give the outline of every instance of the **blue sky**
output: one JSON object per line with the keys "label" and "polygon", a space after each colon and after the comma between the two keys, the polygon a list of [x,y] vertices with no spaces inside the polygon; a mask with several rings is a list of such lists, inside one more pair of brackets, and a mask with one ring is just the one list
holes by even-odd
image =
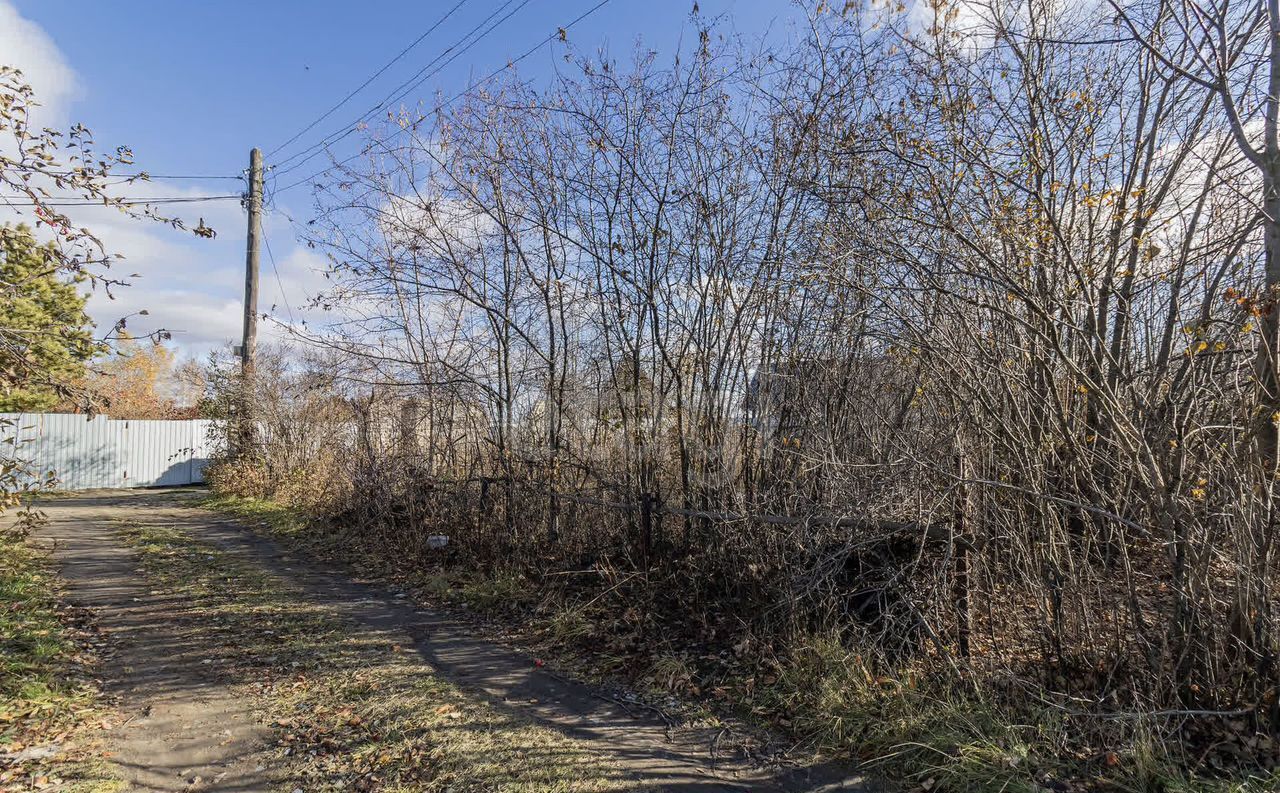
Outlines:
{"label": "blue sky", "polygon": [[[419,1],[197,2],[46,0],[0,0],[0,59],[24,69],[45,104],[43,122],[60,125],[79,121],[92,129],[101,145],[130,145],[139,168],[155,174],[236,175],[245,168],[251,146],[274,149],[348,93],[435,23],[457,0]],[[151,315],[130,324],[140,330],[167,327],[184,353],[195,355],[238,339],[243,278],[244,218],[237,201],[200,204],[182,214],[193,223],[201,217],[219,232],[213,241],[91,209],[74,218],[100,232],[108,245],[126,255],[125,272],[142,274],[114,300],[95,294],[90,309],[101,325],[145,307]],[[430,101],[438,91],[451,96],[595,5],[598,0],[511,0],[502,12],[518,11],[405,99]],[[606,48],[623,60],[639,41],[668,59],[681,40],[697,33],[689,17],[693,0],[612,0],[568,32],[578,49]],[[322,285],[319,260],[295,242],[286,214],[305,221],[310,203],[305,187],[275,198],[280,211],[266,218],[266,231],[277,268],[264,257],[261,309],[287,320]],[[328,133],[342,129],[500,7],[506,0],[467,0],[443,24],[375,82],[304,137],[275,156],[275,162]],[[725,15],[721,29],[752,37],[782,30],[800,12],[787,0],[698,0],[704,17]],[[210,195],[240,191],[239,182],[183,180],[131,186],[131,195]],[[561,61],[549,46],[519,65],[522,76],[545,81]],[[358,144],[354,134],[336,149],[339,155]]]}

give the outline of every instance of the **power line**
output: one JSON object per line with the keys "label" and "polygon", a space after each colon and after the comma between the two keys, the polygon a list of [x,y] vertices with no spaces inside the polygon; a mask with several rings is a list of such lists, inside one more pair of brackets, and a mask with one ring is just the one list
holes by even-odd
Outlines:
{"label": "power line", "polygon": [[128,173],[120,173],[108,172],[101,174],[97,174],[80,171],[40,171],[39,175],[50,176],[77,176],[81,175],[102,176],[110,178],[151,180],[152,179],[179,180],[244,180],[244,175],[218,175],[206,174],[202,175],[182,174],[153,174],[148,172]]}
{"label": "power line", "polygon": [[244,180],[244,174],[237,175],[185,174],[152,174],[147,171],[135,174],[122,174],[108,173],[108,177],[135,178],[174,180]]}
{"label": "power line", "polygon": [[272,156],[295,141],[331,115],[374,81],[419,44],[433,32],[467,1],[460,0],[423,33],[367,79],[321,115],[312,121],[300,131],[281,144],[277,146],[268,153],[268,157]]}
{"label": "power line", "polygon": [[[484,84],[499,74],[518,64],[551,41],[560,37],[571,28],[593,14],[612,0],[600,0],[595,5],[549,35],[517,57],[508,61],[505,65],[494,70],[472,85],[434,107],[431,111],[433,115],[479,86]],[[274,193],[284,192],[305,183],[329,170],[332,165],[322,169],[283,188],[276,189]],[[341,166],[361,156],[363,152],[345,158],[334,165]],[[393,136],[401,133],[402,129],[392,133]],[[301,163],[285,170],[291,170]],[[314,154],[306,158],[310,160]]]}
{"label": "power line", "polygon": [[160,197],[121,199],[80,199],[72,200],[53,198],[46,201],[34,201],[26,194],[18,196],[0,196],[0,201],[9,206],[42,206],[57,207],[96,206],[101,207],[191,203],[244,198],[242,194],[235,194],[187,197]]}
{"label": "power line", "polygon": [[286,306],[291,324],[294,322],[292,311],[280,277],[275,259],[264,226],[262,236],[279,290],[280,295]]}
{"label": "power line", "polygon": [[[389,105],[400,100],[451,63],[486,37],[495,29],[528,4],[531,0],[522,0],[516,7],[469,42],[472,36],[511,5],[514,0],[507,0],[501,6],[409,78],[394,89],[375,106],[355,120],[324,137],[318,142],[299,151],[276,164],[278,175],[294,170],[315,157],[327,146],[341,140],[356,131],[359,124],[368,120]],[[436,67],[437,62],[466,42],[465,46]],[[299,160],[290,165],[292,160]]]}
{"label": "power line", "polygon": [[[467,42],[481,29],[510,6],[516,0],[506,0],[499,7],[447,48],[407,79],[398,85],[377,104],[360,116],[342,127],[330,133],[317,142],[287,157],[275,166],[280,170],[278,175],[294,170],[315,157],[325,148],[355,132],[359,124],[368,120],[389,105],[401,99],[423,82],[438,73],[447,65],[473,47],[531,0],[523,0],[518,6],[472,40]],[[441,64],[440,60],[465,43],[461,49]],[[299,160],[290,165],[292,160]]]}

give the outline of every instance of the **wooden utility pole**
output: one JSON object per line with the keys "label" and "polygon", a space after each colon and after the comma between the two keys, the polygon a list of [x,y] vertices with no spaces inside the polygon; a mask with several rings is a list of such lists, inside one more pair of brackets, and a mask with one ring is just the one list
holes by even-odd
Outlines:
{"label": "wooden utility pole", "polygon": [[252,373],[256,343],[257,310],[263,181],[263,163],[261,149],[254,147],[251,152],[249,175],[247,240],[243,331],[241,355],[242,359],[242,375],[247,381]]}
{"label": "wooden utility pole", "polygon": [[241,350],[241,386],[238,410],[238,428],[233,443],[236,454],[251,454],[255,444],[254,403],[255,399],[254,362],[256,347],[257,311],[263,180],[263,164],[261,150],[255,147],[251,150],[249,176],[248,203],[248,220],[246,252],[245,292],[243,308],[243,330]]}

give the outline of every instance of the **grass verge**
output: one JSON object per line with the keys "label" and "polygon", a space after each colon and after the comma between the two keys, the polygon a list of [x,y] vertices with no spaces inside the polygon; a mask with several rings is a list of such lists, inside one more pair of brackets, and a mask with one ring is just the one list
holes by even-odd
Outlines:
{"label": "grass verge", "polygon": [[200,633],[212,665],[232,683],[250,688],[261,703],[262,717],[275,728],[277,764],[284,770],[284,790],[501,791],[508,793],[635,790],[608,761],[572,739],[463,692],[433,673],[415,654],[395,644],[395,637],[355,627],[339,614],[313,601],[286,582],[171,525],[133,525],[122,528],[123,537],[141,553],[145,574],[161,590],[182,594],[188,605],[178,617]]}
{"label": "grass verge", "polygon": [[50,571],[45,556],[17,534],[0,532],[0,791],[52,789],[77,793],[105,793],[122,789],[122,783],[114,777],[94,734],[111,716],[94,675],[94,636],[84,614],[59,604],[57,579]]}

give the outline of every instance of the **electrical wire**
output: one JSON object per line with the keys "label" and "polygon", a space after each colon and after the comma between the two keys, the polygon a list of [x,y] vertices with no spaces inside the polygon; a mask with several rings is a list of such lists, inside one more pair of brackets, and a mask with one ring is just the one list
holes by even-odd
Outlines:
{"label": "electrical wire", "polygon": [[[244,180],[244,175],[202,175],[180,174],[153,174],[148,172],[130,173],[117,173],[109,171],[100,175],[108,178],[119,179],[141,179],[145,181],[154,179],[177,180]],[[50,176],[62,176],[67,177],[81,175],[99,175],[97,174],[88,174],[82,171],[40,171],[39,175]]]}
{"label": "electrical wire", "polygon": [[279,273],[274,255],[271,248],[267,234],[264,226],[260,228],[262,236],[268,255],[281,298],[286,306],[291,325],[294,321],[292,310],[283,286],[282,280]]}
{"label": "electrical wire", "polygon": [[[369,120],[389,105],[402,99],[424,82],[440,72],[444,68],[481,41],[532,0],[525,0],[470,41],[471,37],[510,6],[516,0],[506,0],[501,6],[397,87],[376,105],[356,119],[311,145],[276,163],[280,175],[296,169],[319,154],[326,147],[343,139],[358,130],[360,124]],[[451,52],[455,53],[442,63],[436,64]]]}
{"label": "electrical wire", "polygon": [[[600,0],[596,4],[568,23],[562,26],[517,57],[491,72],[472,85],[437,105],[431,111],[431,115],[438,112],[477,87],[486,83],[494,77],[521,62],[550,42],[560,37],[575,25],[593,14],[612,0]],[[363,155],[363,151],[311,174],[284,187],[273,190],[275,194],[282,193],[307,182],[336,166],[341,166]],[[393,131],[392,136],[398,135],[403,129]],[[292,170],[296,165],[286,170]],[[312,154],[308,159],[316,155]]]}
{"label": "electrical wire", "polygon": [[[437,74],[457,58],[471,49],[531,0],[523,0],[519,5],[473,39],[471,38],[511,5],[516,0],[506,0],[501,5],[478,24],[385,96],[378,103],[363,114],[342,127],[330,133],[319,141],[291,155],[276,165],[280,175],[296,169],[319,154],[327,147],[343,139],[356,131],[361,124],[369,120],[388,106],[402,99],[424,81]],[[460,46],[463,47],[442,63],[440,61]]]}
{"label": "electrical wire", "polygon": [[0,196],[0,200],[9,206],[130,206],[153,205],[157,203],[198,203],[206,201],[226,201],[245,197],[240,193],[231,193],[226,196],[181,196],[146,198],[124,198],[120,200],[93,198],[83,198],[83,200],[68,200],[68,198],[52,198],[46,201],[32,201],[31,196]]}
{"label": "electrical wire", "polygon": [[109,177],[132,178],[139,178],[143,177],[147,180],[161,179],[166,180],[245,180],[245,175],[215,175],[207,174],[203,175],[181,174],[154,174],[147,172],[142,172],[135,174],[117,174],[108,172]]}
{"label": "electrical wire", "polygon": [[419,44],[448,19],[467,1],[460,0],[423,33],[350,93],[283,143],[268,152],[269,158],[304,135],[335,112],[368,86]]}

